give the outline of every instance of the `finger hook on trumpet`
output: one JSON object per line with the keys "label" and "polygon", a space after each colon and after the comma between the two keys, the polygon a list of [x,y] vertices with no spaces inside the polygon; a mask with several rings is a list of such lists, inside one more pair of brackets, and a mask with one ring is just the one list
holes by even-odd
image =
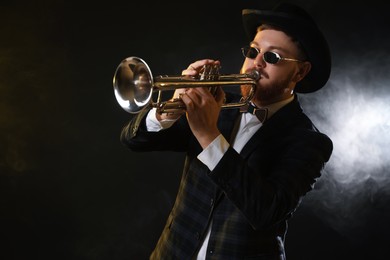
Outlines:
{"label": "finger hook on trumpet", "polygon": [[[128,57],[120,63],[115,72],[113,80],[114,93],[118,103],[124,110],[130,113],[138,113],[143,109],[149,106],[157,108],[158,112],[164,113],[170,110],[181,109],[185,109],[185,105],[181,100],[165,101],[161,101],[161,92],[165,90],[175,90],[181,88],[210,87],[241,85],[251,85],[251,89],[250,94],[239,102],[235,103],[227,103],[222,105],[222,108],[237,108],[247,104],[253,97],[257,79],[259,78],[258,72],[254,71],[248,74],[242,74],[220,75],[201,79],[183,76],[158,76],[154,78],[148,65],[141,58],[135,57]],[[152,95],[155,90],[159,91],[157,102],[152,102]]]}

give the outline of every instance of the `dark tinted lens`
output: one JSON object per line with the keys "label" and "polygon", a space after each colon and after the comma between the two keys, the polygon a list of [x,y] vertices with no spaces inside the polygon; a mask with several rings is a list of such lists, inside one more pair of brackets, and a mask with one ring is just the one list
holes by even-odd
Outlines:
{"label": "dark tinted lens", "polygon": [[242,50],[245,57],[253,59],[256,58],[259,52],[255,48],[247,46],[248,47],[243,47]]}
{"label": "dark tinted lens", "polygon": [[280,56],[276,53],[272,52],[265,52],[263,55],[264,59],[266,62],[271,64],[275,64],[280,60]]}
{"label": "dark tinted lens", "polygon": [[250,47],[248,51],[248,57],[253,59],[256,58],[259,53],[258,50],[252,47]]}

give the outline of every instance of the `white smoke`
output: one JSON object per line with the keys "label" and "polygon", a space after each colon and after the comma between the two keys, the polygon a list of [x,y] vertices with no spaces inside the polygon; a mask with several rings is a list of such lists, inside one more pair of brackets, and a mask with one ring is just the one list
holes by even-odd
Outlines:
{"label": "white smoke", "polygon": [[[324,173],[314,191],[307,196],[306,204],[324,220],[340,231],[351,230],[364,224],[370,214],[376,214],[372,209],[379,210],[389,199],[390,191],[390,76],[383,64],[390,64],[386,61],[377,59],[374,57],[386,57],[379,54],[373,57],[371,52],[371,64],[363,64],[349,59],[350,63],[339,66],[333,70],[332,76],[326,87],[317,93],[301,97],[304,109],[320,130],[332,139],[334,146],[333,154],[325,169]],[[366,60],[363,55],[359,59]]]}
{"label": "white smoke", "polygon": [[358,89],[352,90],[349,84],[343,84],[343,91],[347,91],[346,95],[339,95],[340,99],[335,99],[330,105],[328,109],[331,117],[328,123],[320,126],[324,131],[328,132],[334,143],[334,152],[330,163],[328,169],[335,180],[347,186],[353,184],[357,184],[362,183],[371,178],[383,184],[390,181],[390,175],[382,170],[390,165],[389,157],[390,153],[390,95],[386,96],[372,96]]}

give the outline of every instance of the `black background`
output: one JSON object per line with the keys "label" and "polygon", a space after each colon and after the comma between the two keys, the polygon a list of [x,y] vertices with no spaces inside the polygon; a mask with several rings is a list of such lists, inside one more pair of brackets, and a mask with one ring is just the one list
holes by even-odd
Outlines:
{"label": "black background", "polygon": [[[128,56],[140,56],[148,63],[154,75],[167,74],[177,75],[193,61],[204,58],[221,59],[223,73],[237,73],[243,60],[238,49],[248,41],[242,29],[241,8],[273,6],[277,1],[193,1],[176,3],[165,1],[4,1],[0,2],[0,236],[0,259],[147,259],[160,234],[175,197],[185,155],[174,153],[132,153],[119,143],[120,130],[131,117],[116,102],[112,86],[112,78],[119,61]],[[311,13],[328,38],[333,57],[333,69],[330,81],[322,91],[301,97],[304,107],[318,127],[330,136],[335,143],[334,154],[315,190],[304,201],[291,221],[286,243],[288,260],[325,259],[387,259],[390,206],[389,177],[389,74],[389,4],[385,1],[354,2],[319,0],[315,1],[289,1],[300,4]]]}

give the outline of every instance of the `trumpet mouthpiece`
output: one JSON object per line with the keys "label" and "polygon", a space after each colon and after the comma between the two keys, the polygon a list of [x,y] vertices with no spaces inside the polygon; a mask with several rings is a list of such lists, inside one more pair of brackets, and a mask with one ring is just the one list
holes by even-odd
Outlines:
{"label": "trumpet mouthpiece", "polygon": [[260,77],[260,73],[256,70],[251,71],[248,75],[249,77],[255,80],[258,80]]}

